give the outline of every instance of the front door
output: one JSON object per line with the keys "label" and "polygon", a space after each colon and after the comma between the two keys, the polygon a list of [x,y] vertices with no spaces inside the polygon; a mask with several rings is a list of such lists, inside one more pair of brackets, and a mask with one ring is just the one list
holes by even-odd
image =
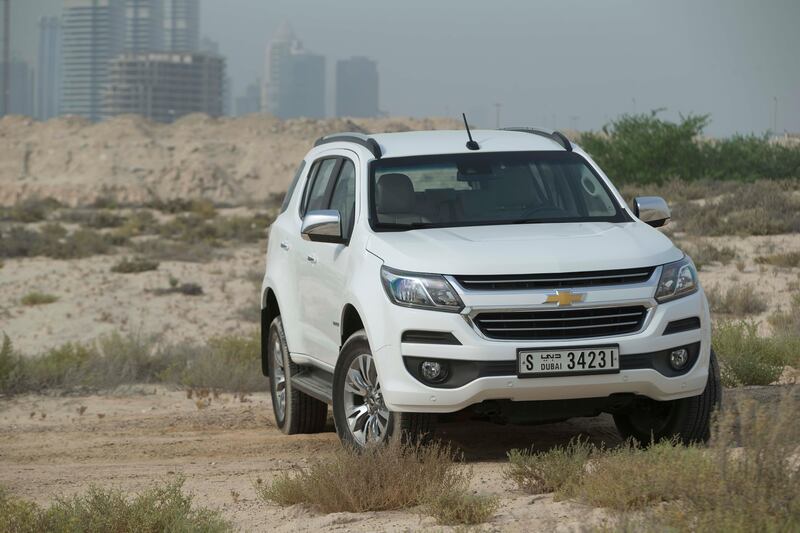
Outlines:
{"label": "front door", "polygon": [[[302,324],[309,354],[330,366],[335,366],[341,344],[339,323],[345,300],[343,290],[351,254],[348,244],[316,242],[303,240],[300,273],[302,287],[300,292],[303,319]],[[323,161],[309,192],[306,212],[322,209],[333,209],[339,211],[344,239],[348,240],[353,228],[355,213],[356,169],[352,152],[340,151],[350,155],[337,157],[334,165]],[[326,167],[330,164],[330,176]]]}

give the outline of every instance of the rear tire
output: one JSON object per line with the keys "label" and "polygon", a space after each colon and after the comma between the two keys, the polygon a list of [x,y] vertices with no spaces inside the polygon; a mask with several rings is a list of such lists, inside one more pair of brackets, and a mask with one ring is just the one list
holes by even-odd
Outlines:
{"label": "rear tire", "polygon": [[434,414],[391,412],[385,406],[369,343],[365,331],[361,330],[351,335],[342,347],[334,376],[333,389],[333,405],[334,419],[338,435],[344,446],[360,451],[371,445],[392,443],[399,441],[407,443],[418,443],[426,441],[430,438],[434,430],[436,418]]}
{"label": "rear tire", "polygon": [[273,411],[277,427],[285,434],[299,434],[318,433],[324,430],[327,420],[327,404],[293,388],[292,383],[292,378],[299,370],[298,365],[294,364],[290,359],[281,317],[277,316],[270,325],[268,340],[268,362],[270,389],[272,398]]}
{"label": "rear tire", "polygon": [[708,381],[704,392],[698,396],[671,401],[661,402],[645,398],[638,399],[629,412],[612,415],[618,430],[624,439],[632,438],[643,446],[666,439],[675,439],[685,444],[700,442],[707,442],[710,437],[710,426],[713,413],[721,408],[722,394],[719,366],[713,349],[710,358]]}

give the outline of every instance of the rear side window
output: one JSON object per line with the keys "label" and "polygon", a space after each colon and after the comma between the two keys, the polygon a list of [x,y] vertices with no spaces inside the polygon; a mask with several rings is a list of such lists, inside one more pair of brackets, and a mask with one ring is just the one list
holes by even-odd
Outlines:
{"label": "rear side window", "polygon": [[301,176],[306,165],[305,159],[300,164],[287,191],[282,203],[280,211],[282,213],[286,211],[290,202],[299,180]]}

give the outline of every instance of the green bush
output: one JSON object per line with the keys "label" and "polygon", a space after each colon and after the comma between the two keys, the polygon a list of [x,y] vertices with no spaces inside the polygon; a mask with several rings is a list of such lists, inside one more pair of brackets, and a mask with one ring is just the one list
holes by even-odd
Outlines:
{"label": "green bush", "polygon": [[767,385],[773,383],[780,377],[787,359],[786,345],[776,338],[759,337],[757,323],[747,322],[720,321],[714,325],[712,340],[712,344],[719,359],[722,383],[726,387],[749,385]]}
{"label": "green bush", "polygon": [[673,122],[659,118],[660,109],[647,114],[624,115],[604,127],[601,132],[583,133],[578,141],[616,183],[634,183],[663,182],[677,178],[684,180],[713,179],[718,180],[749,180],[763,178],[780,179],[800,177],[800,149],[770,143],[767,137],[737,136],[721,140],[707,141],[701,140],[705,128],[709,123],[709,115],[690,115]]}
{"label": "green bush", "polygon": [[149,533],[194,531],[207,533],[232,531],[232,526],[217,511],[195,506],[192,496],[183,493],[183,477],[172,482],[150,488],[131,498],[122,490],[93,487],[86,492],[67,498],[60,498],[45,509],[34,503],[14,498],[4,490],[0,490],[0,530],[15,533],[36,533],[44,531],[56,533],[93,532],[136,532]]}

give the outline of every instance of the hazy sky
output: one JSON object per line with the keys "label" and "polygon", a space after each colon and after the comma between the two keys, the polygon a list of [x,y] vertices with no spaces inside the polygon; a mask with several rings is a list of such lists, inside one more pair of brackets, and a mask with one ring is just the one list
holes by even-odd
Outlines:
{"label": "hazy sky", "polygon": [[[534,125],[567,128],[597,128],[617,114],[665,107],[667,118],[689,113],[711,113],[710,135],[725,135],[735,132],[762,132],[772,128],[774,104],[777,96],[777,130],[800,132],[800,0],[627,0],[497,0],[476,2],[464,0],[405,0],[398,2],[371,0],[202,0],[202,34],[218,42],[226,58],[236,96],[252,81],[263,76],[264,47],[281,21],[288,20],[308,49],[327,56],[330,74],[336,59],[363,54],[379,61],[381,108],[393,115],[456,115],[465,110],[479,124],[495,126],[495,102],[501,102],[501,125]],[[60,11],[60,0],[13,0],[13,50],[35,61],[37,42],[34,27],[38,15]]]}

